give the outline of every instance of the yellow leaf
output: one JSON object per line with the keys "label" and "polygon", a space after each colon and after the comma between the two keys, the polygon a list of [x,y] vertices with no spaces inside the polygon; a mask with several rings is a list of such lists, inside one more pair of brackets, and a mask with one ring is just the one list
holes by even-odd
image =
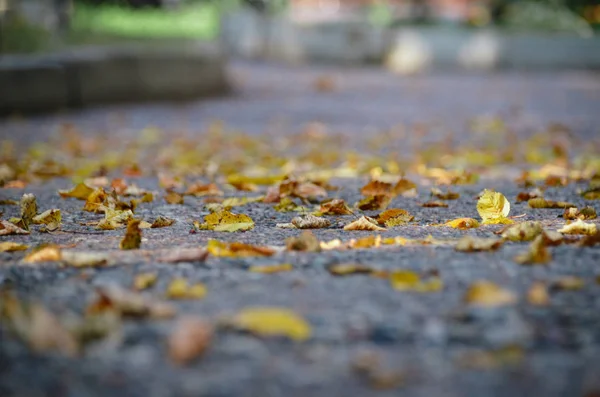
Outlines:
{"label": "yellow leaf", "polygon": [[538,209],[543,208],[551,209],[554,208],[558,208],[562,209],[572,207],[577,207],[571,203],[565,202],[558,202],[544,199],[544,198],[539,197],[537,198],[533,198],[528,200],[529,207]]}
{"label": "yellow leaf", "polygon": [[569,220],[573,220],[578,219],[585,220],[596,219],[597,215],[595,209],[592,207],[586,206],[580,210],[574,207],[566,208],[565,209],[563,214],[563,218]]}
{"label": "yellow leaf", "polygon": [[47,246],[42,246],[35,249],[24,257],[23,260],[24,263],[34,263],[43,262],[60,261],[62,256],[61,254],[61,250],[58,246],[52,245],[45,245]]}
{"label": "yellow leaf", "polygon": [[546,242],[544,232],[536,237],[530,245],[527,251],[515,257],[515,261],[520,264],[545,264],[549,262],[552,258],[550,253],[546,246]]}
{"label": "yellow leaf", "polygon": [[557,231],[564,234],[591,235],[595,235],[597,232],[597,228],[596,224],[592,223],[587,223],[579,219],[576,220],[576,221],[570,224],[565,224],[562,228]]}
{"label": "yellow leaf", "polygon": [[222,242],[215,240],[209,240],[207,246],[208,251],[211,255],[221,257],[239,257],[262,256],[272,256],[275,252],[272,248],[257,246],[236,242],[230,243]]}
{"label": "yellow leaf", "polygon": [[476,306],[487,307],[494,307],[512,305],[517,302],[517,298],[514,293],[488,281],[477,281],[472,284],[467,291],[464,299],[466,303]]}
{"label": "yellow leaf", "polygon": [[106,252],[84,251],[61,251],[61,261],[64,265],[78,268],[87,267],[95,267],[107,265],[111,256]]}
{"label": "yellow leaf", "polygon": [[365,196],[378,196],[380,195],[392,197],[397,196],[393,189],[393,185],[389,183],[383,182],[376,180],[372,180],[366,185],[361,188],[361,194]]}
{"label": "yellow leaf", "polygon": [[376,248],[380,246],[382,239],[380,235],[373,235],[370,236],[350,241],[349,245],[351,248],[358,249],[371,248],[375,247]]}
{"label": "yellow leaf", "polygon": [[585,285],[585,281],[581,277],[573,276],[563,276],[556,280],[552,285],[553,288],[565,291],[574,291],[582,289]]}
{"label": "yellow leaf", "polygon": [[260,266],[250,266],[248,271],[253,273],[270,274],[289,271],[293,270],[293,266],[288,263],[283,264],[270,265]]}
{"label": "yellow leaf", "polygon": [[173,299],[202,299],[206,295],[207,291],[206,287],[201,283],[197,283],[189,286],[187,280],[183,278],[177,278],[173,279],[167,288],[166,294],[168,298]]}
{"label": "yellow leaf", "polygon": [[57,224],[61,224],[61,213],[60,209],[50,209],[32,218],[34,224],[45,224],[47,225],[52,223]]}
{"label": "yellow leaf", "polygon": [[405,197],[416,197],[417,193],[417,185],[413,182],[407,179],[401,178],[396,184],[393,189],[394,192]]}
{"label": "yellow leaf", "polygon": [[377,220],[380,225],[384,225],[388,227],[400,226],[412,221],[415,218],[405,210],[401,209],[388,209],[382,213],[378,216]]}
{"label": "yellow leaf", "polygon": [[306,211],[309,209],[308,208],[301,206],[297,204],[291,199],[288,197],[283,197],[278,204],[274,206],[274,209],[279,212],[301,212]]}
{"label": "yellow leaf", "polygon": [[503,239],[491,238],[476,238],[469,236],[465,236],[456,243],[455,249],[456,251],[467,252],[492,251],[496,250],[501,247],[503,243]]}
{"label": "yellow leaf", "polygon": [[308,322],[303,318],[291,310],[283,308],[267,307],[254,307],[242,310],[231,319],[230,325],[238,329],[253,333],[259,336],[271,337],[274,336],[284,336],[296,341],[303,341],[309,339],[311,335],[311,328]]}
{"label": "yellow leaf", "polygon": [[222,203],[221,204],[223,208],[242,206],[250,203],[259,202],[263,200],[264,196],[260,196],[256,197],[251,197],[253,198],[245,197],[232,197],[224,199]]}
{"label": "yellow leaf", "polygon": [[385,231],[386,229],[378,226],[376,221],[373,219],[362,215],[359,219],[344,226],[344,230],[349,231]]}
{"label": "yellow leaf", "polygon": [[527,299],[530,304],[536,306],[547,306],[550,302],[550,297],[545,283],[537,281],[533,283],[530,287],[527,292]]}
{"label": "yellow leaf", "polygon": [[115,312],[121,316],[144,317],[148,317],[160,319],[167,318],[172,318],[176,313],[176,309],[168,303],[154,300],[137,292],[125,289],[114,284],[102,286],[95,288],[98,295],[97,300],[90,305],[86,311],[89,314],[95,314],[109,312]]}
{"label": "yellow leaf", "polygon": [[168,204],[175,205],[180,205],[184,204],[184,199],[183,195],[174,191],[168,191],[165,196],[165,200]]}
{"label": "yellow leaf", "polygon": [[477,210],[484,224],[490,224],[505,223],[506,218],[510,212],[510,204],[506,197],[500,193],[488,190],[485,190],[477,202]]}
{"label": "yellow leaf", "polygon": [[118,210],[105,207],[101,207],[104,210],[105,218],[98,222],[97,228],[104,230],[113,230],[123,226],[130,221],[133,217],[133,212],[130,210]]}
{"label": "yellow leaf", "polygon": [[253,176],[237,174],[232,174],[227,177],[227,182],[232,185],[250,184],[259,185],[272,185],[285,179],[286,175],[285,174],[273,175],[267,175]]}
{"label": "yellow leaf", "polygon": [[501,235],[503,238],[512,241],[531,241],[536,237],[543,232],[543,229],[541,223],[537,221],[526,221],[511,226],[504,230]]}
{"label": "yellow leaf", "polygon": [[29,230],[29,225],[33,222],[33,218],[37,215],[37,205],[35,196],[32,194],[24,194],[20,201],[20,216],[25,230]]}
{"label": "yellow leaf", "polygon": [[234,214],[226,210],[222,210],[205,216],[203,225],[196,222],[193,224],[198,228],[204,230],[211,230],[223,232],[230,232],[251,230],[254,226],[254,221],[248,216],[244,214]]}
{"label": "yellow leaf", "polygon": [[430,201],[423,204],[422,203],[422,207],[429,208],[436,208],[440,207],[443,208],[447,208],[448,206],[449,205],[441,201]]}
{"label": "yellow leaf", "polygon": [[90,195],[95,190],[84,183],[79,183],[74,187],[70,190],[59,190],[59,193],[62,198],[75,198],[81,200],[87,200]]}
{"label": "yellow leaf", "polygon": [[176,220],[161,216],[158,216],[151,225],[151,228],[158,228],[167,227],[172,225],[176,222],[174,221]]}
{"label": "yellow leaf", "polygon": [[141,221],[137,219],[131,219],[128,223],[126,232],[123,238],[120,243],[120,249],[125,250],[139,249],[141,244],[142,235],[140,230],[139,225]]}
{"label": "yellow leaf", "polygon": [[373,272],[373,268],[369,266],[361,264],[337,264],[326,267],[330,274],[337,276],[344,276],[358,274],[369,274]]}
{"label": "yellow leaf", "polygon": [[28,247],[27,245],[14,242],[4,241],[6,242],[0,242],[0,252],[9,252],[22,251],[27,249]]}
{"label": "yellow leaf", "polygon": [[144,273],[140,273],[135,276],[133,281],[133,285],[135,289],[139,291],[144,290],[151,287],[156,283],[157,279],[157,274],[150,272],[146,272]]}
{"label": "yellow leaf", "polygon": [[100,187],[88,195],[86,202],[83,208],[84,211],[93,212],[98,212],[98,211],[108,197],[104,189]]}
{"label": "yellow leaf", "polygon": [[401,291],[431,292],[435,292],[441,290],[443,287],[443,280],[438,276],[434,276],[424,280],[415,272],[406,270],[395,270],[388,276],[391,284],[394,289]]}
{"label": "yellow leaf", "polygon": [[464,229],[476,228],[480,226],[478,221],[472,218],[459,218],[446,222],[445,225],[456,229],[457,229],[466,230]]}

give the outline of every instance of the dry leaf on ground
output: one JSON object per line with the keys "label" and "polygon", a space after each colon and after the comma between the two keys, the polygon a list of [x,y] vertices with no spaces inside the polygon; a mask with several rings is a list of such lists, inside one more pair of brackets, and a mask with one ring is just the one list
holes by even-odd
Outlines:
{"label": "dry leaf on ground", "polygon": [[316,236],[310,231],[307,230],[302,232],[299,236],[295,237],[291,237],[286,239],[286,246],[287,250],[294,251],[317,252],[321,251],[320,243]]}
{"label": "dry leaf on ground", "polygon": [[269,274],[284,272],[287,272],[293,270],[292,264],[286,263],[282,264],[268,265],[252,266],[248,267],[248,271],[252,273]]}
{"label": "dry leaf on ground", "polygon": [[370,196],[363,199],[359,201],[356,205],[357,208],[364,211],[373,210],[383,210],[387,208],[391,201],[391,197],[387,195],[377,195],[375,196]]}
{"label": "dry leaf on ground", "polygon": [[414,216],[411,215],[408,211],[401,209],[388,209],[379,215],[377,219],[378,223],[387,227],[393,227],[403,225],[414,220]]}
{"label": "dry leaf on ground", "polygon": [[228,243],[215,240],[208,240],[207,249],[211,255],[221,257],[239,257],[262,256],[272,256],[275,252],[275,250],[271,248],[262,246],[258,246],[237,242]]}
{"label": "dry leaf on ground", "polygon": [[97,287],[96,290],[98,297],[87,309],[88,314],[94,314],[106,312],[114,312],[121,316],[143,317],[147,317],[160,319],[173,317],[176,313],[175,308],[168,303],[154,300],[140,293],[127,290],[114,284],[105,286]]}
{"label": "dry leaf on ground", "polygon": [[17,242],[3,241],[5,242],[0,242],[0,252],[11,252],[27,250],[29,246],[24,244],[16,243]]}
{"label": "dry leaf on ground", "polygon": [[545,264],[549,262],[552,258],[551,254],[548,249],[544,237],[544,232],[535,238],[530,245],[527,251],[515,257],[515,262],[522,264],[532,265],[537,264]]}
{"label": "dry leaf on ground", "polygon": [[179,365],[185,365],[203,354],[211,344],[214,332],[212,324],[206,320],[198,317],[187,316],[178,320],[169,336],[167,343],[168,347],[169,355],[172,361]]}
{"label": "dry leaf on ground", "polygon": [[377,225],[377,221],[371,218],[365,216],[361,216],[358,220],[352,222],[344,226],[344,230],[349,231],[383,231],[388,230]]}
{"label": "dry leaf on ground", "polygon": [[550,296],[546,284],[543,282],[535,281],[537,282],[532,283],[530,287],[527,292],[527,299],[530,304],[536,306],[545,306],[549,305],[550,301]]}
{"label": "dry leaf on ground", "polygon": [[260,336],[270,337],[275,336],[281,336],[289,338],[295,341],[303,341],[309,339],[311,335],[311,326],[304,318],[289,309],[272,307],[250,307],[243,310],[225,321],[225,325]]}
{"label": "dry leaf on ground", "polygon": [[592,223],[587,223],[579,219],[576,220],[576,221],[570,224],[565,224],[562,228],[558,230],[559,233],[577,235],[595,235],[598,231],[596,224]]}
{"label": "dry leaf on ground", "polygon": [[543,198],[540,197],[536,198],[531,198],[528,202],[529,207],[538,209],[542,208],[549,209],[555,209],[559,208],[561,209],[573,207],[577,207],[575,205],[567,202],[547,200]]}
{"label": "dry leaf on ground", "polygon": [[455,251],[468,252],[493,251],[496,250],[502,246],[504,241],[502,239],[494,238],[478,238],[469,236],[465,236],[457,242],[455,247]]}
{"label": "dry leaf on ground", "polygon": [[301,229],[306,229],[327,228],[332,224],[329,220],[309,214],[302,217],[297,217],[293,218],[291,222],[296,228]]}
{"label": "dry leaf on ground", "polygon": [[89,186],[84,183],[79,183],[74,187],[70,190],[59,190],[59,195],[63,198],[75,198],[81,200],[87,200],[90,195],[95,190]]}
{"label": "dry leaf on ground", "polygon": [[507,218],[507,217],[510,212],[510,204],[504,195],[498,192],[491,191],[486,189],[480,197],[477,203],[477,210],[481,218],[483,224],[508,224],[513,222]]}
{"label": "dry leaf on ground", "polygon": [[371,274],[374,270],[373,268],[367,265],[350,263],[343,263],[341,264],[336,264],[328,266],[327,269],[330,274],[337,276],[343,276],[361,274]]}
{"label": "dry leaf on ground", "polygon": [[438,275],[434,275],[424,279],[418,274],[415,272],[407,270],[397,270],[391,272],[389,275],[389,280],[392,286],[395,290],[402,291],[429,292],[435,292],[440,291],[443,287],[443,281]]}
{"label": "dry leaf on ground", "polygon": [[472,228],[476,228],[480,226],[479,222],[475,219],[471,218],[458,218],[453,220],[449,221],[444,224],[446,226],[452,227],[452,228],[464,230]]}
{"label": "dry leaf on ground", "polygon": [[353,211],[349,208],[343,199],[332,199],[332,200],[321,203],[320,210],[319,212],[324,215],[352,215]]}
{"label": "dry leaf on ground", "polygon": [[445,200],[455,200],[459,198],[460,198],[460,194],[457,192],[453,192],[449,190],[447,192],[443,192],[441,189],[437,188],[433,187],[435,188],[431,188],[431,196],[438,198],[436,199]]}
{"label": "dry leaf on ground", "polygon": [[204,219],[204,223],[201,224],[195,220],[194,224],[198,229],[205,230],[210,230],[222,232],[227,232],[246,231],[251,230],[254,226],[254,222],[248,215],[242,214],[235,214],[225,210],[223,210],[206,215]]}
{"label": "dry leaf on ground", "polygon": [[488,281],[478,281],[471,284],[464,297],[465,302],[473,306],[490,307],[494,307],[512,305],[516,303],[517,299],[516,295],[512,292],[499,286],[498,285]]}
{"label": "dry leaf on ground", "polygon": [[140,273],[135,276],[133,282],[133,288],[138,291],[144,290],[149,288],[153,286],[156,282],[158,277],[157,273],[151,272],[143,272],[145,273]]}
{"label": "dry leaf on ground", "polygon": [[167,298],[174,299],[200,299],[204,298],[207,293],[207,290],[205,285],[201,283],[189,284],[185,278],[174,278],[170,283],[167,288],[166,294]]}
{"label": "dry leaf on ground", "polygon": [[439,207],[443,208],[447,208],[448,206],[448,204],[442,201],[429,201],[427,202],[422,204],[422,207],[427,208],[439,208]]}
{"label": "dry leaf on ground", "polygon": [[542,224],[537,221],[527,221],[519,223],[507,227],[502,233],[501,236],[505,239],[512,241],[530,241],[534,239],[543,232]]}
{"label": "dry leaf on ground", "polygon": [[137,219],[131,219],[128,223],[125,235],[120,243],[120,249],[125,250],[139,249],[141,245],[142,236],[141,231],[139,227],[141,220]]}
{"label": "dry leaf on ground", "polygon": [[60,261],[62,257],[61,247],[54,245],[43,245],[35,248],[23,258],[23,262],[31,264],[32,263],[47,262]]}
{"label": "dry leaf on ground", "polygon": [[153,228],[158,228],[167,227],[173,225],[175,222],[175,220],[162,216],[158,216],[152,223],[150,227]]}
{"label": "dry leaf on ground", "polygon": [[160,255],[157,259],[158,262],[168,263],[197,262],[201,262],[205,261],[209,253],[208,250],[201,248],[181,248],[176,250],[170,250],[164,254]]}

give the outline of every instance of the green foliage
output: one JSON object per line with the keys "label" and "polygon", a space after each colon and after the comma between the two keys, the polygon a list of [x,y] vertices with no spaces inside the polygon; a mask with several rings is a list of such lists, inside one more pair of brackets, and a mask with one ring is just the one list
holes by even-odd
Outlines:
{"label": "green foliage", "polygon": [[49,41],[47,32],[43,29],[28,23],[20,14],[13,13],[3,19],[3,23],[0,26],[0,53],[26,53],[38,51],[46,47]]}

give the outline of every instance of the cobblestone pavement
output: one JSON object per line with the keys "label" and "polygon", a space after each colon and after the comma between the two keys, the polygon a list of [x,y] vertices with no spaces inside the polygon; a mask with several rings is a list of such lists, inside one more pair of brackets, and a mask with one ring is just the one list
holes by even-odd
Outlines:
{"label": "cobblestone pavement", "polygon": [[[138,272],[157,272],[159,282],[148,292],[159,297],[175,275],[206,284],[208,293],[204,299],[174,302],[179,312],[214,319],[249,306],[278,306],[291,308],[306,318],[313,330],[310,340],[300,343],[278,338],[264,338],[220,329],[204,356],[181,368],[169,362],[165,342],[174,321],[126,320],[118,337],[91,343],[79,357],[66,357],[55,352],[33,353],[4,327],[0,327],[0,396],[289,396],[409,395],[414,396],[517,396],[533,394],[548,396],[593,396],[600,392],[600,286],[597,282],[600,247],[579,248],[569,244],[551,248],[552,260],[546,266],[521,266],[512,259],[527,248],[528,243],[511,243],[494,252],[459,253],[450,246],[413,246],[314,253],[283,252],[267,258],[209,258],[203,263],[162,264],[147,258],[131,258],[113,267],[79,269],[49,264],[27,267],[19,263],[25,253],[0,253],[0,286],[14,290],[21,299],[40,301],[56,314],[81,313],[94,297],[94,286],[115,283],[128,288]],[[596,156],[600,131],[600,80],[594,72],[531,73],[510,71],[496,74],[444,73],[410,77],[393,76],[375,68],[345,69],[305,66],[295,68],[251,63],[233,63],[230,73],[237,91],[233,96],[186,104],[150,104],[121,106],[0,121],[0,138],[15,140],[18,148],[56,138],[59,124],[69,121],[87,136],[102,134],[120,146],[150,124],[165,130],[167,137],[201,133],[214,119],[255,136],[291,134],[303,130],[308,123],[318,122],[343,138],[343,145],[361,151],[360,141],[378,131],[405,126],[407,143],[394,142],[390,150],[409,154],[414,148],[441,142],[450,134],[454,145],[474,139],[467,131],[474,116],[502,116],[520,140],[556,122],[568,127],[573,140],[585,143]],[[526,214],[525,220],[540,220],[553,231],[563,224],[561,209],[531,210],[526,203],[513,204],[519,189],[513,181],[519,168],[504,168],[501,173],[487,175],[475,184],[455,187],[462,196],[445,208],[423,208],[419,204],[429,199],[429,187],[420,186],[417,198],[396,197],[390,206],[404,208],[416,217],[414,224],[380,233],[382,237],[393,237],[450,239],[468,235],[490,237],[500,226],[484,226],[467,231],[429,226],[459,217],[477,217],[475,196],[486,187],[503,192],[512,204],[511,215]],[[243,233],[190,232],[192,220],[207,214],[201,198],[187,197],[184,206],[173,206],[159,200],[138,209],[135,215],[147,220],[163,214],[178,221],[170,228],[144,230],[143,249],[196,247],[214,239],[285,247],[285,239],[301,231],[276,228],[276,223],[289,222],[292,215],[257,202],[240,208],[257,222],[254,231]],[[99,216],[81,212],[81,202],[61,199],[55,192],[73,185],[66,177],[20,189],[0,189],[0,198],[18,200],[24,192],[35,194],[41,209],[61,208],[64,233],[0,237],[0,241],[15,241],[33,245],[50,242],[90,250],[117,249],[124,230],[97,232],[79,224]],[[427,293],[395,291],[387,281],[361,274],[335,278],[325,269],[336,263],[359,263],[386,270],[406,269],[424,273],[436,270],[444,283],[443,291]],[[469,284],[484,278],[515,292],[520,303],[486,310],[465,305],[462,299]],[[551,291],[549,306],[531,306],[524,297],[533,281],[553,283],[564,276],[580,276],[586,284],[578,291]],[[599,207],[577,194],[586,184],[572,183],[564,188],[548,188],[545,198]],[[359,190],[367,178],[330,180],[340,188],[334,195],[352,204],[361,198]],[[337,219],[332,227],[313,231],[321,241],[365,237],[373,232],[346,233],[337,226],[346,219]],[[375,354],[383,364],[370,378],[352,368],[364,354]],[[274,274],[248,273],[248,266],[291,263],[293,271]],[[159,190],[156,178],[140,178],[135,182],[144,189]],[[2,206],[3,219],[18,215],[18,206]],[[421,134],[418,125],[429,126]]]}

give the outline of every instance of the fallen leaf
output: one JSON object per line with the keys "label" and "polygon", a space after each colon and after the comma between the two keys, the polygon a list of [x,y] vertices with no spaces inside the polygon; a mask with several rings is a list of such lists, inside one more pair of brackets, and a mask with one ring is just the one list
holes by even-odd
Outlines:
{"label": "fallen leaf", "polygon": [[298,237],[291,237],[286,239],[286,244],[287,250],[294,251],[317,252],[321,251],[320,242],[313,233],[305,229]]}
{"label": "fallen leaf", "polygon": [[178,320],[169,336],[167,343],[168,347],[169,355],[172,361],[179,365],[185,365],[202,355],[211,344],[214,332],[212,324],[206,320],[198,317],[187,316]]}
{"label": "fallen leaf", "polygon": [[592,223],[587,223],[579,219],[576,220],[576,221],[570,224],[565,224],[562,228],[557,231],[563,234],[588,235],[594,235],[598,232],[596,224]]}
{"label": "fallen leaf", "polygon": [[352,222],[344,226],[344,230],[349,231],[385,231],[386,229],[378,226],[376,221],[373,219],[365,216],[361,216],[358,220]]}
{"label": "fallen leaf", "polygon": [[447,208],[448,206],[449,205],[441,201],[429,201],[427,202],[422,204],[422,207],[429,208],[434,208],[438,207]]}
{"label": "fallen leaf", "polygon": [[319,212],[324,215],[352,215],[353,211],[349,208],[343,199],[333,199],[328,201],[321,203],[320,210]]}
{"label": "fallen leaf", "polygon": [[559,201],[559,202],[548,200],[541,198],[531,198],[528,202],[529,207],[538,209],[543,208],[550,209],[554,208],[558,208],[562,209],[570,207],[577,207],[572,204],[567,202],[563,202]]}
{"label": "fallen leaf", "polygon": [[257,266],[250,266],[248,269],[249,272],[253,273],[270,274],[283,272],[287,272],[293,270],[292,264],[286,263],[282,264],[269,265]]}
{"label": "fallen leaf", "polygon": [[406,378],[405,374],[402,371],[382,368],[381,360],[379,358],[375,353],[369,352],[358,356],[353,360],[352,367],[359,375],[363,376],[372,388],[378,390],[384,390],[396,388],[400,386],[405,382]]}
{"label": "fallen leaf", "polygon": [[473,306],[490,307],[494,307],[512,305],[517,302],[517,298],[514,293],[497,285],[497,284],[487,281],[475,281],[469,288],[466,293],[464,298],[465,302]]}
{"label": "fallen leaf", "polygon": [[228,326],[260,336],[270,337],[277,336],[283,336],[298,342],[308,340],[311,335],[311,328],[308,322],[303,318],[289,309],[272,307],[251,307],[242,310],[226,322]]}
{"label": "fallen leaf", "polygon": [[398,270],[390,272],[389,278],[391,285],[395,290],[402,291],[431,292],[435,292],[440,291],[443,287],[443,280],[438,276],[433,276],[423,280],[420,275],[412,271],[404,270]]}
{"label": "fallen leaf", "polygon": [[578,246],[583,247],[592,247],[596,245],[600,244],[600,231],[592,235],[585,236],[578,242]]}
{"label": "fallen leaf", "polygon": [[47,262],[60,261],[62,257],[61,248],[55,245],[44,245],[34,249],[23,258],[23,263],[32,263]]}
{"label": "fallen leaf", "polygon": [[581,195],[584,199],[589,200],[596,200],[600,199],[600,186],[595,186],[597,187],[591,187],[581,193]]}
{"label": "fallen leaf", "polygon": [[308,208],[306,207],[301,206],[295,203],[292,199],[288,197],[283,197],[278,204],[274,206],[274,209],[279,212],[303,212],[308,210]]}
{"label": "fallen leaf", "polygon": [[184,278],[174,278],[170,283],[167,288],[166,294],[167,298],[174,299],[200,299],[204,298],[207,292],[205,285],[201,283],[197,283],[189,285],[187,280]]}
{"label": "fallen leaf", "polygon": [[167,191],[164,198],[167,203],[173,205],[183,205],[184,203],[184,196],[181,194],[174,191]]}
{"label": "fallen leaf", "polygon": [[403,225],[411,221],[415,218],[407,211],[402,209],[388,209],[380,214],[377,219],[377,221],[380,225],[384,225],[391,228],[392,227]]}
{"label": "fallen leaf", "polygon": [[530,241],[534,239],[543,232],[543,229],[541,223],[537,221],[526,221],[524,222],[518,223],[510,226],[503,231],[501,235],[503,238],[512,241]]}
{"label": "fallen leaf", "polygon": [[367,265],[359,264],[347,263],[342,264],[337,264],[328,266],[327,269],[329,273],[335,276],[343,276],[359,274],[369,274],[373,272],[373,268]]}
{"label": "fallen leaf", "polygon": [[483,369],[492,370],[501,367],[512,365],[516,365],[523,361],[524,356],[524,352],[522,347],[515,345],[508,345],[508,346],[488,351],[482,351],[470,352],[462,356],[459,363],[464,367],[482,370]]}
{"label": "fallen leaf", "polygon": [[552,284],[552,288],[557,290],[568,291],[574,291],[583,289],[585,282],[581,277],[573,276],[563,276],[556,280]]}
{"label": "fallen leaf", "polygon": [[193,195],[197,197],[206,196],[223,196],[223,191],[219,189],[216,184],[212,183],[204,184],[199,182],[193,184],[189,186],[187,190],[184,194],[187,195]]}
{"label": "fallen leaf", "polygon": [[596,219],[597,215],[595,209],[588,206],[581,209],[577,209],[576,207],[565,208],[563,215],[563,218],[567,220],[573,220],[577,219],[586,220]]}
{"label": "fallen leaf", "polygon": [[355,240],[351,240],[348,244],[349,247],[356,249],[372,248],[376,248],[381,245],[382,239],[380,235],[373,235],[368,237],[360,238]]}
{"label": "fallen leaf", "polygon": [[325,242],[320,242],[320,246],[322,250],[329,250],[346,248],[346,244],[342,243],[343,242],[339,239],[336,239]]}
{"label": "fallen leaf", "polygon": [[313,202],[321,198],[327,197],[327,191],[320,186],[311,182],[301,182],[294,179],[286,179],[279,184],[279,198],[290,197],[296,197]]}
{"label": "fallen leaf", "polygon": [[145,203],[149,203],[154,201],[154,194],[150,192],[146,192],[142,197],[140,200],[140,202]]}
{"label": "fallen leaf", "polygon": [[534,198],[539,198],[543,196],[543,192],[538,188],[528,192],[519,192],[517,196],[516,201],[518,203],[522,202],[527,201]]}
{"label": "fallen leaf", "polygon": [[209,252],[208,250],[200,248],[195,248],[183,249],[184,248],[173,251],[169,250],[169,252],[156,259],[160,262],[167,263],[177,263],[188,262],[192,263],[197,262],[201,262],[205,261],[208,256]]}
{"label": "fallen leaf", "polygon": [[50,226],[54,230],[59,229],[61,222],[61,211],[58,209],[50,209],[32,218],[33,224],[44,224]]}
{"label": "fallen leaf", "polygon": [[32,194],[24,194],[20,201],[20,215],[23,225],[23,229],[29,230],[29,224],[33,223],[33,219],[37,213],[37,204],[35,196]]}
{"label": "fallen leaf", "polygon": [[313,85],[315,90],[322,93],[334,91],[336,87],[335,80],[330,76],[320,76],[314,81]]}
{"label": "fallen leaf", "polygon": [[174,221],[176,220],[161,216],[158,216],[153,222],[150,227],[153,228],[158,228],[167,227],[172,225],[176,222]]}
{"label": "fallen leaf", "polygon": [[248,216],[244,214],[235,214],[225,210],[217,212],[205,216],[203,225],[195,221],[194,224],[198,229],[205,230],[212,230],[222,232],[227,232],[246,231],[251,230],[254,226],[254,221]]}
{"label": "fallen leaf", "polygon": [[79,183],[74,187],[70,190],[59,190],[59,195],[63,198],[75,198],[81,200],[87,200],[94,190],[93,188],[89,186],[84,183]]}
{"label": "fallen leaf", "polygon": [[0,316],[2,323],[12,331],[34,351],[39,352],[57,351],[68,356],[75,356],[79,350],[79,346],[76,339],[63,325],[57,317],[42,306],[36,303],[26,303],[18,301],[16,297],[11,294],[5,293],[0,296]]}
{"label": "fallen leaf", "polygon": [[137,292],[127,290],[113,284],[111,285],[97,287],[96,290],[98,297],[87,309],[87,314],[96,314],[108,311],[115,312],[121,316],[142,317],[147,317],[159,319],[170,318],[176,314],[175,308],[168,303],[154,300]]}
{"label": "fallen leaf", "polygon": [[551,254],[547,248],[544,238],[544,234],[542,233],[535,238],[530,245],[527,251],[515,257],[515,262],[522,264],[534,265],[535,264],[545,264],[549,262],[552,258]]}
{"label": "fallen leaf", "polygon": [[18,205],[19,203],[17,201],[9,199],[0,199],[0,205]]}
{"label": "fallen leaf", "polygon": [[293,218],[291,222],[296,228],[301,229],[307,229],[326,228],[332,224],[329,220],[315,216],[311,214],[308,214],[303,217],[297,217]]}
{"label": "fallen leaf", "polygon": [[496,250],[502,246],[504,241],[502,239],[492,238],[477,238],[469,236],[465,236],[457,242],[455,247],[455,251],[468,252],[493,251]]}
{"label": "fallen leaf", "polygon": [[90,212],[100,212],[99,210],[103,205],[108,196],[104,189],[100,187],[89,194],[84,205],[83,210]]}
{"label": "fallen leaf", "polygon": [[98,229],[107,230],[113,230],[124,226],[130,222],[133,218],[133,212],[130,210],[119,210],[103,207],[98,207],[98,209],[102,209],[106,217],[99,222],[98,221],[97,227]]}
{"label": "fallen leaf", "polygon": [[0,252],[9,252],[22,251],[28,249],[27,245],[14,242],[4,241],[6,242],[0,242]]}
{"label": "fallen leaf", "polygon": [[215,240],[209,240],[207,246],[207,250],[211,255],[219,257],[240,257],[263,256],[272,256],[276,251],[268,247],[257,246],[238,242],[228,243]]}
{"label": "fallen leaf", "polygon": [[125,250],[139,249],[141,245],[142,235],[140,230],[139,225],[141,221],[138,219],[131,219],[128,223],[126,232],[123,238],[120,243],[120,249]]}
{"label": "fallen leaf", "polygon": [[456,192],[453,192],[449,190],[448,191],[444,193],[443,191],[438,188],[433,187],[435,188],[431,188],[431,195],[441,200],[455,200],[459,198],[460,194]]}
{"label": "fallen leaf", "polygon": [[482,220],[482,224],[502,224],[513,223],[507,217],[510,211],[510,204],[504,195],[498,192],[491,191],[486,189],[480,197],[477,203],[477,210]]}
{"label": "fallen leaf", "polygon": [[151,272],[143,272],[145,273],[140,273],[135,276],[133,282],[133,288],[138,291],[144,290],[149,288],[153,286],[156,282],[158,277],[157,273]]}
{"label": "fallen leaf", "polygon": [[384,196],[395,197],[396,193],[393,190],[393,185],[389,183],[383,182],[376,180],[372,180],[360,189],[361,194],[365,196],[380,196],[380,195]]}
{"label": "fallen leaf", "polygon": [[472,228],[476,228],[480,226],[479,222],[475,219],[471,218],[458,218],[453,220],[449,221],[444,224],[446,226],[452,227],[452,228],[464,230]]}
{"label": "fallen leaf", "polygon": [[356,205],[356,207],[363,211],[372,210],[383,210],[387,208],[391,201],[391,197],[387,195],[377,195],[375,196],[370,196],[363,199],[359,201]]}
{"label": "fallen leaf", "polygon": [[393,188],[394,193],[398,195],[402,195],[404,197],[409,197],[413,198],[417,196],[417,185],[413,182],[407,179],[401,178],[396,184]]}
{"label": "fallen leaf", "polygon": [[64,265],[78,268],[87,267],[93,267],[104,266],[108,264],[110,258],[108,252],[88,251],[80,251],[62,250],[60,259]]}
{"label": "fallen leaf", "polygon": [[527,292],[527,299],[530,304],[536,306],[545,306],[549,305],[550,301],[550,297],[545,283],[537,281],[537,282],[532,283],[530,287]]}
{"label": "fallen leaf", "polygon": [[221,205],[226,209],[234,207],[246,205],[250,203],[258,202],[262,201],[264,197],[263,196],[259,196],[257,197],[233,197],[227,198],[222,201]]}

